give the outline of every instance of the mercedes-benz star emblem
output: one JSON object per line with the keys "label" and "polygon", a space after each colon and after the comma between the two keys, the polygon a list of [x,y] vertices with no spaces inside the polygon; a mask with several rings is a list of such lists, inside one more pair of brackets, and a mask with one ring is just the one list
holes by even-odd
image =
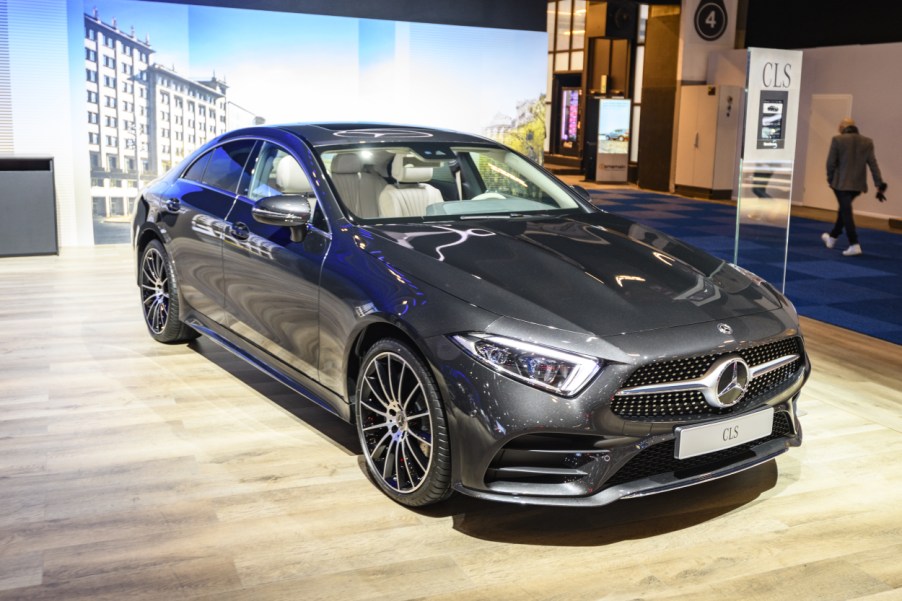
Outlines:
{"label": "mercedes-benz star emblem", "polygon": [[726,408],[737,404],[744,396],[749,387],[750,375],[749,365],[740,357],[734,356],[723,357],[714,367],[713,372],[716,377],[709,388],[704,391],[705,400],[714,408]]}
{"label": "mercedes-benz star emblem", "polygon": [[717,327],[718,331],[723,334],[728,335],[732,334],[733,332],[732,327],[725,323],[720,323]]}

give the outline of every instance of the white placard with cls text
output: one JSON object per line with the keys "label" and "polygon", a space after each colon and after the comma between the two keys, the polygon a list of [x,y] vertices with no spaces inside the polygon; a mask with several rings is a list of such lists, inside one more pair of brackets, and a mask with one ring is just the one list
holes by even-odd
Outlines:
{"label": "white placard with cls text", "polygon": [[749,48],[748,53],[747,98],[743,160],[748,161],[794,161],[803,51]]}

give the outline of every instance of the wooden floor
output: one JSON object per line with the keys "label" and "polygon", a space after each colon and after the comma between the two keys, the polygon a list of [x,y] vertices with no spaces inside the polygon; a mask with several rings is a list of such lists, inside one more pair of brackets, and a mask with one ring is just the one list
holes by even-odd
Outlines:
{"label": "wooden floor", "polygon": [[0,259],[0,600],[284,599],[301,600],[635,600],[902,600],[902,348],[808,320],[803,323],[815,371],[803,395],[805,443],[778,460],[739,475],[681,491],[588,510],[523,508],[457,497],[437,508],[414,512],[390,502],[366,480],[353,429],[203,340],[189,346],[164,346],[151,341],[141,321],[127,247],[102,247],[66,251],[59,257]]}

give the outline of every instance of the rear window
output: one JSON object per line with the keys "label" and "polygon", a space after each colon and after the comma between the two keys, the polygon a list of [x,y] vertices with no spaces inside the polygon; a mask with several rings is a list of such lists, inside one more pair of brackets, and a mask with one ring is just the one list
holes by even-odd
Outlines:
{"label": "rear window", "polygon": [[250,180],[250,175],[245,168],[248,163],[248,159],[253,150],[255,141],[251,140],[241,140],[225,144],[214,149],[208,153],[210,157],[204,170],[203,183],[223,190],[245,194]]}
{"label": "rear window", "polygon": [[202,182],[205,169],[210,159],[212,153],[208,152],[195,161],[184,174],[182,178],[197,182]]}

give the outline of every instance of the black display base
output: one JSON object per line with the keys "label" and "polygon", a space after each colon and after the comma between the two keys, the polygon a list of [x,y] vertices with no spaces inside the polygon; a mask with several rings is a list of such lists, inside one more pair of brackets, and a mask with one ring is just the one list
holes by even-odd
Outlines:
{"label": "black display base", "polygon": [[582,175],[581,159],[578,157],[556,154],[546,153],[544,156],[543,166],[548,170],[557,175]]}
{"label": "black display base", "polygon": [[0,216],[0,257],[9,257],[58,254],[58,247],[53,162],[51,157],[24,157],[6,156],[0,158]]}
{"label": "black display base", "polygon": [[732,189],[720,190],[680,185],[675,185],[675,192],[680,195],[695,198],[711,200],[732,200]]}

